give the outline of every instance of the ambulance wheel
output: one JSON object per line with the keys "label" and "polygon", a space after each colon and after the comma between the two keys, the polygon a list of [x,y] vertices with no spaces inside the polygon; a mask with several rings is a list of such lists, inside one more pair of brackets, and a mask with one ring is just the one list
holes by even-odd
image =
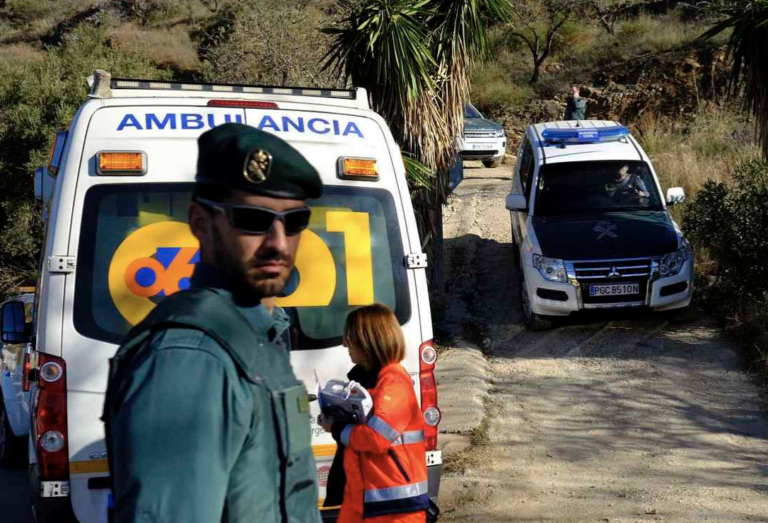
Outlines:
{"label": "ambulance wheel", "polygon": [[523,312],[523,320],[526,327],[530,330],[536,332],[548,330],[552,329],[553,325],[552,320],[544,316],[538,314],[532,311],[527,285],[524,278],[521,275],[521,287],[520,291],[521,295],[521,304]]}
{"label": "ambulance wheel", "polygon": [[501,157],[499,158],[495,158],[491,160],[484,160],[482,161],[483,165],[487,168],[495,168],[499,167],[502,163],[502,159]]}
{"label": "ambulance wheel", "polygon": [[0,464],[4,469],[17,468],[23,465],[26,457],[26,440],[15,436],[12,431],[4,406],[0,406]]}

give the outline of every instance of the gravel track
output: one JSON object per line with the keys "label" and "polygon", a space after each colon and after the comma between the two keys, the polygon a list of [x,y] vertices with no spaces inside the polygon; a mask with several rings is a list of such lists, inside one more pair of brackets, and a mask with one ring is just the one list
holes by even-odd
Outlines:
{"label": "gravel track", "polygon": [[447,261],[446,308],[439,331],[453,346],[480,345],[490,365],[484,424],[473,432],[474,448],[450,459],[440,490],[444,521],[514,522],[629,522],[768,521],[768,424],[760,389],[743,371],[739,351],[709,318],[691,310],[681,322],[646,313],[602,313],[569,319],[550,332],[532,333],[521,327],[518,274],[512,265],[509,216],[504,207],[511,171],[509,164],[492,170],[466,164],[464,180],[444,213]]}

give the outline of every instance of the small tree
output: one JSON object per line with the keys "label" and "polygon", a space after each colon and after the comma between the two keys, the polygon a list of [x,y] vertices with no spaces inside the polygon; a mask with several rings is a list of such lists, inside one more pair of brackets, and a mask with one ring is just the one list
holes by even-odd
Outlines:
{"label": "small tree", "polygon": [[611,35],[615,35],[615,27],[618,21],[625,17],[628,12],[641,3],[641,0],[589,0],[589,8],[595,16],[599,24]]}
{"label": "small tree", "polygon": [[733,93],[742,97],[744,109],[753,114],[764,159],[768,160],[768,0],[714,0],[704,4],[712,13],[724,19],[703,35],[703,39],[711,38],[731,28],[732,30],[728,45],[729,56],[731,60],[731,84]]}
{"label": "small tree", "polygon": [[531,85],[538,82],[542,65],[550,55],[555,36],[562,26],[572,15],[577,5],[577,0],[522,0],[515,5],[515,12],[513,20],[509,27],[511,36],[522,40],[530,50],[534,66],[533,72],[530,80]]}

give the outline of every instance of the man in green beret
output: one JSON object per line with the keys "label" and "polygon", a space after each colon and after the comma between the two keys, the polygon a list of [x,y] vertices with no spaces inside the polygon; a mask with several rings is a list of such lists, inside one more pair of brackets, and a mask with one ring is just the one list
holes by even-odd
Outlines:
{"label": "man in green beret", "polygon": [[142,323],[133,328],[111,362],[104,416],[115,506],[112,519],[117,522],[168,523],[259,522],[319,523],[316,474],[310,439],[310,418],[307,391],[294,375],[289,359],[288,317],[273,301],[284,288],[292,270],[301,232],[309,225],[310,213],[305,200],[320,197],[323,189],[319,174],[298,151],[280,138],[241,124],[225,124],[200,135],[196,182],[188,214],[191,230],[201,243],[201,261],[196,268],[189,288],[164,299]]}

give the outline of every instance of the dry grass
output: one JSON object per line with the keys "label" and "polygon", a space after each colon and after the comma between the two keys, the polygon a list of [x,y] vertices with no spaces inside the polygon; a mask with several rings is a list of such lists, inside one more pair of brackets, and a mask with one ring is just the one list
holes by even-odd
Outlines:
{"label": "dry grass", "polygon": [[44,60],[46,56],[46,52],[32,45],[23,43],[15,44],[0,46],[0,62],[21,62],[40,61]]}
{"label": "dry grass", "polygon": [[753,125],[736,112],[725,108],[700,113],[692,123],[681,127],[670,124],[669,120],[661,118],[653,114],[645,113],[637,127],[637,134],[643,147],[650,157],[664,190],[670,187],[683,187],[689,200],[709,179],[721,182],[730,179],[730,174],[741,161],[758,157],[759,150],[755,142]]}
{"label": "dry grass", "polygon": [[185,27],[179,26],[167,28],[157,28],[143,29],[132,23],[119,26],[109,33],[114,47],[120,51],[131,53],[145,53],[154,62],[158,64],[173,64],[182,69],[195,69],[200,65],[196,46],[192,41],[188,31]]}

